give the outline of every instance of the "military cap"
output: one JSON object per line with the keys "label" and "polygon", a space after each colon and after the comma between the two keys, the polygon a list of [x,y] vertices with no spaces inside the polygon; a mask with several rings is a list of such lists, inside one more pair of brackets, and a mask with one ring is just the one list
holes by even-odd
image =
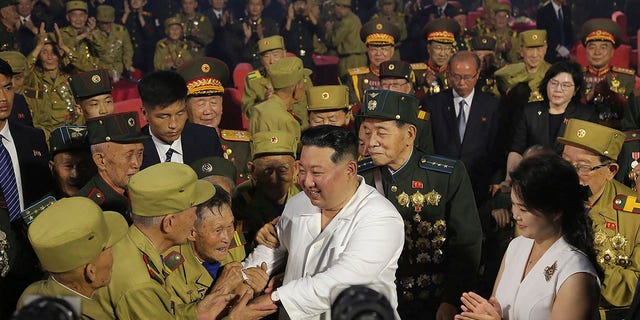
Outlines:
{"label": "military cap", "polygon": [[261,54],[272,50],[279,49],[285,50],[285,46],[283,37],[279,35],[273,35],[275,36],[266,37],[258,41],[258,53]]}
{"label": "military cap", "polygon": [[182,20],[180,16],[174,16],[166,19],[165,19],[164,23],[164,27],[167,28],[172,25],[182,25]]}
{"label": "military cap", "polygon": [[190,164],[190,167],[196,172],[198,179],[202,179],[211,176],[223,176],[228,178],[232,181],[236,181],[237,172],[236,168],[232,162],[222,157],[208,157],[197,160]]}
{"label": "military cap", "polygon": [[111,93],[112,89],[112,86],[108,71],[104,69],[103,69],[80,73],[75,75],[70,78],[69,82],[75,99],[86,99],[98,95]]}
{"label": "military cap", "polygon": [[56,154],[64,151],[82,149],[88,149],[89,145],[88,140],[88,131],[86,126],[60,126],[51,132],[49,140],[49,144],[52,158]]}
{"label": "military cap", "polygon": [[342,109],[349,109],[349,94],[348,87],[341,85],[329,85],[327,86],[316,86],[309,89],[307,95],[308,104],[307,109],[309,111],[320,111]]}
{"label": "military cap", "polygon": [[285,88],[296,84],[306,76],[311,75],[311,70],[304,68],[301,58],[296,57],[286,57],[273,63],[268,70],[268,75],[271,80],[273,88],[278,89]]}
{"label": "military cap", "polygon": [[345,6],[350,7],[351,5],[351,0],[336,0],[335,3],[337,5]]}
{"label": "military cap", "polygon": [[128,185],[128,191],[131,202],[131,209],[133,213],[139,216],[152,217],[161,216],[178,213],[194,206],[196,206],[210,199],[215,193],[215,189],[211,183],[203,180],[198,180],[197,176],[193,169],[187,165],[178,163],[168,162],[163,162],[149,167],[140,171],[132,176]]}
{"label": "military cap", "polygon": [[115,9],[113,6],[107,5],[99,5],[96,10],[96,20],[99,22],[114,22],[115,18]]}
{"label": "military cap", "polygon": [[10,64],[7,62],[3,60],[0,60],[0,74],[4,75],[8,77],[9,77],[14,74],[14,73]]}
{"label": "military cap", "polygon": [[74,10],[82,10],[86,12],[88,12],[88,5],[85,1],[73,0],[66,3],[66,12],[68,13]]}
{"label": "military cap", "polygon": [[472,50],[478,50],[495,51],[497,43],[495,38],[488,36],[475,36],[470,42],[470,43]]}
{"label": "military cap", "polygon": [[524,31],[519,34],[519,38],[520,46],[525,47],[538,47],[542,46],[547,45],[547,30],[536,29]]}
{"label": "military cap", "polygon": [[417,126],[422,121],[419,117],[419,101],[415,96],[407,94],[386,90],[372,89],[366,91],[364,104],[358,117],[365,118],[374,118],[386,120],[396,120],[415,125]]}
{"label": "military cap", "polygon": [[447,16],[451,18],[455,17],[459,15],[467,15],[466,9],[465,11],[464,8],[456,6],[451,6],[452,8],[453,9],[448,12]]}
{"label": "military cap", "polygon": [[400,39],[400,31],[394,24],[389,21],[381,19],[375,19],[366,23],[361,27],[360,32],[360,37],[363,42],[367,45],[394,45],[396,41]]}
{"label": "military cap", "polygon": [[623,33],[617,24],[610,19],[598,18],[589,20],[583,24],[580,34],[580,39],[585,47],[589,41],[606,41],[611,42],[616,49],[620,45],[623,38]]}
{"label": "military cap", "polygon": [[297,143],[295,138],[291,133],[284,131],[262,131],[253,135],[251,141],[251,155],[254,160],[260,157],[270,155],[280,155],[282,154],[294,156],[297,148]]}
{"label": "military cap", "polygon": [[443,43],[451,44],[456,41],[456,37],[460,32],[460,25],[454,20],[450,18],[441,18],[439,19],[435,19],[430,22],[422,29],[421,34],[428,42],[433,41]]}
{"label": "military cap", "polygon": [[118,113],[92,119],[86,122],[89,133],[89,143],[92,145],[105,142],[128,143],[134,143],[143,142],[151,136],[141,134],[138,119],[138,114],[135,112],[128,112],[126,113]]}
{"label": "military cap", "polygon": [[576,119],[569,119],[563,136],[556,138],[558,142],[564,144],[591,151],[599,155],[607,157],[613,160],[617,159],[625,139],[625,134],[617,130],[594,123]]}
{"label": "military cap", "polygon": [[393,60],[389,61],[381,62],[379,69],[379,79],[388,78],[398,78],[405,79],[410,82],[415,82],[415,75],[412,69],[410,64],[404,61],[398,60]]}
{"label": "military cap", "polygon": [[224,88],[229,78],[229,70],[226,64],[219,59],[208,57],[203,57],[192,60],[181,66],[178,72],[184,79],[187,85],[188,92],[186,93],[190,96],[199,96],[219,94],[220,95],[224,92]]}
{"label": "military cap", "polygon": [[494,5],[493,4],[492,9],[495,13],[503,11],[508,13],[511,14],[511,6],[508,4],[502,3],[498,3]]}
{"label": "military cap", "polygon": [[104,212],[95,202],[85,197],[72,197],[62,199],[52,204],[39,215],[28,228],[28,236],[34,250],[37,255],[42,266],[47,271],[57,273],[70,271],[94,260],[104,249],[112,246],[125,235],[128,229],[127,223],[120,213],[108,211]]}
{"label": "military cap", "polygon": [[11,67],[14,75],[15,74],[23,73],[26,68],[27,61],[25,56],[21,53],[17,51],[4,51],[0,53],[0,58],[8,63]]}

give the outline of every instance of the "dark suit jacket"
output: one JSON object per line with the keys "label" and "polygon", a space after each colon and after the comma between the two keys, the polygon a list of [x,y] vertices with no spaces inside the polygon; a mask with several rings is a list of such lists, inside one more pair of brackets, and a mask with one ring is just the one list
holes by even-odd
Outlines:
{"label": "dark suit jacket", "polygon": [[464,139],[461,144],[458,129],[458,123],[452,88],[429,97],[422,102],[423,108],[430,113],[435,154],[462,160],[469,174],[477,203],[480,204],[487,198],[489,185],[501,181],[503,173],[501,172],[505,165],[505,152],[499,148],[496,143],[500,122],[499,104],[497,99],[476,89],[471,104]]}
{"label": "dark suit jacket", "polygon": [[28,104],[25,98],[22,94],[14,94],[14,100],[11,114],[8,119],[14,122],[22,124],[28,126],[33,127],[33,122],[30,110],[29,109]]}
{"label": "dark suit jacket", "polygon": [[[211,156],[217,156],[222,157],[223,153],[218,135],[215,129],[200,125],[187,122],[181,134],[181,139],[183,155],[183,163],[190,164],[196,160]],[[143,160],[141,170],[152,165],[159,163],[160,161],[155,145],[152,139],[148,139],[142,144],[144,145]],[[142,128],[142,133],[149,134],[149,124]]]}
{"label": "dark suit jacket", "polygon": [[[547,31],[547,39],[548,47],[545,60],[551,63],[555,62],[561,59],[557,54],[555,49],[559,44],[564,46],[570,50],[575,39],[573,31],[571,10],[570,6],[564,5],[562,6],[563,18],[563,24],[561,25],[557,17],[557,15],[551,2],[548,3],[548,4],[538,10],[536,20],[538,29],[543,29]],[[564,33],[564,42],[561,41]]]}
{"label": "dark suit jacket", "polygon": [[[512,142],[509,151],[521,154],[528,148],[534,145],[541,145],[546,148],[554,150],[559,154],[562,154],[563,145],[558,143],[556,139],[550,140],[549,135],[549,109],[548,102],[536,102],[525,105],[521,111],[515,115],[514,122]],[[566,128],[566,124],[569,119],[577,119],[594,122],[597,122],[597,114],[595,108],[591,105],[585,105],[578,103],[571,102],[566,108],[563,121],[558,132],[558,136],[562,136]]]}

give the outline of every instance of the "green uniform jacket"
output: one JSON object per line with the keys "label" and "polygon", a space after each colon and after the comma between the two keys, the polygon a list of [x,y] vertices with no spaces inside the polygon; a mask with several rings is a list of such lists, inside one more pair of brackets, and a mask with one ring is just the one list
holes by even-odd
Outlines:
{"label": "green uniform jacket", "polygon": [[89,198],[99,205],[103,211],[113,211],[118,212],[123,215],[129,224],[131,224],[131,220],[127,212],[130,205],[128,197],[122,195],[109,186],[99,174],[97,174],[88,181],[86,185],[79,190],[75,195]]}
{"label": "green uniform jacket", "polygon": [[[595,235],[595,246],[598,260],[605,274],[600,293],[605,300],[601,300],[601,306],[609,304],[619,307],[627,307],[631,304],[638,279],[640,270],[640,216],[634,213],[627,212],[614,209],[614,198],[619,194],[635,196],[635,192],[617,181],[613,180],[605,184],[603,193],[590,210],[589,215],[593,221],[593,228]],[[617,233],[624,237],[627,243],[622,249],[616,249],[612,244]],[[625,257],[629,264],[619,263],[618,257]]]}
{"label": "green uniform jacket", "polygon": [[288,108],[282,99],[278,95],[274,93],[269,99],[257,105],[250,120],[249,126],[249,130],[252,136],[258,132],[276,130],[284,131],[288,132],[295,137],[295,141],[299,141],[301,133],[301,120],[297,117],[295,115],[292,110]]}
{"label": "green uniform jacket", "polygon": [[535,73],[529,73],[523,61],[505,66],[497,70],[494,74],[500,93],[503,95],[511,89],[517,84],[523,82],[527,82],[531,91],[529,102],[542,101],[542,97],[539,91],[539,86],[548,70],[552,65],[545,61],[544,60],[538,69]]}
{"label": "green uniform jacket", "polygon": [[175,70],[177,66],[180,66],[183,62],[191,60],[193,58],[190,51],[189,52],[187,43],[179,40],[177,41],[173,41],[165,38],[157,42],[154,57],[154,66],[155,70]]}
{"label": "green uniform jacket", "polygon": [[71,64],[77,72],[86,72],[98,69],[99,67],[99,60],[93,43],[87,38],[81,40],[77,40],[78,33],[72,26],[68,26],[61,29],[61,33],[63,41],[72,51],[71,56]]}
{"label": "green uniform jacket", "polygon": [[348,70],[349,74],[348,79],[342,83],[346,83],[349,88],[349,102],[351,105],[362,104],[364,101],[364,94],[366,90],[379,88],[381,87],[379,75],[373,73],[370,66],[362,66],[357,68],[351,68]]}
{"label": "green uniform jacket", "polygon": [[595,98],[599,92],[594,92],[599,82],[606,81],[608,89],[620,96],[620,103],[624,103],[623,108],[624,117],[622,125],[624,129],[635,129],[640,128],[640,105],[636,104],[634,97],[635,79],[635,72],[634,70],[610,66],[599,72],[587,67],[583,67],[585,84],[584,97],[585,101],[588,96],[592,96],[591,100],[587,101],[588,104],[594,104],[599,113],[611,111],[609,105],[608,101],[599,104],[594,102]]}
{"label": "green uniform jacket", "polygon": [[214,32],[212,24],[208,18],[198,11],[192,19],[187,18],[183,13],[178,13],[176,16],[180,18],[186,31],[185,32],[185,38],[188,45],[188,49],[193,57],[193,58],[197,58],[205,56],[207,45],[213,41],[214,37]]}
{"label": "green uniform jacket", "polygon": [[[412,63],[411,66],[415,74],[417,91],[421,91],[423,94],[418,94],[419,98],[423,95],[433,95],[443,91],[449,88],[446,69],[447,69],[447,65],[439,68],[433,65],[429,61],[426,63]],[[435,82],[428,83],[427,76],[428,70],[430,70],[436,74],[436,78]]]}
{"label": "green uniform jacket", "polygon": [[340,58],[338,66],[340,76],[346,75],[349,68],[353,68],[367,64],[367,59],[365,54],[367,50],[366,47],[359,37],[359,32],[362,26],[360,19],[352,12],[350,12],[340,20],[336,21],[331,30],[327,30],[325,36],[325,40],[328,47],[335,49]]}
{"label": "green uniform jacket", "polygon": [[133,48],[129,34],[125,27],[119,24],[112,23],[111,27],[111,31],[107,33],[101,30],[96,31],[96,42],[102,45],[97,46],[97,53],[100,60],[100,67],[109,70],[116,70],[120,76],[124,70],[132,67],[133,52]]}
{"label": "green uniform jacket", "polygon": [[27,287],[21,296],[18,302],[18,309],[22,308],[24,298],[29,295],[41,295],[59,297],[68,296],[79,297],[81,302],[81,313],[82,311],[81,319],[86,320],[93,320],[114,319],[114,317],[109,315],[105,311],[96,300],[90,299],[66,288],[51,278],[50,276],[48,279],[36,282]]}
{"label": "green uniform jacket", "polygon": [[505,44],[504,50],[496,52],[496,59],[500,66],[506,63],[515,63],[523,60],[519,54],[519,49],[520,45],[518,39],[518,33],[507,26],[506,28],[499,30],[486,28],[481,30],[479,34],[481,36],[490,36],[496,39],[496,43],[499,45],[503,43]]}
{"label": "green uniform jacket", "polygon": [[482,235],[481,226],[469,177],[462,162],[433,155],[427,155],[414,148],[412,155],[404,166],[392,175],[387,167],[375,167],[364,172],[365,181],[376,188],[375,170],[380,170],[382,188],[386,196],[399,211],[405,222],[405,245],[398,263],[398,269],[396,274],[399,304],[399,310],[411,305],[426,310],[436,310],[440,302],[447,302],[457,306],[462,292],[474,289],[480,258]]}
{"label": "green uniform jacket", "polygon": [[[267,223],[271,221],[275,218],[281,215],[273,203],[267,197],[257,185],[255,180],[250,180],[239,185],[232,200],[232,210],[236,219],[238,226],[242,225],[242,228],[238,227],[237,230],[243,232],[247,241],[245,248],[245,252],[251,252],[255,245],[255,236],[258,230]],[[287,201],[301,191],[298,186],[292,183],[288,190]]]}
{"label": "green uniform jacket", "polygon": [[616,174],[615,179],[624,184],[630,187],[635,186],[635,181],[630,180],[628,176],[631,171],[640,161],[640,130],[632,130],[630,131],[625,131],[626,138],[616,162],[619,166],[619,170]]}
{"label": "green uniform jacket", "polygon": [[250,142],[251,136],[248,131],[234,130],[221,130],[219,138],[222,146],[223,153],[223,157],[233,163],[236,168],[237,174],[235,182],[238,184],[250,179],[250,175],[247,164],[251,159]]}
{"label": "green uniform jacket", "polygon": [[129,228],[127,235],[113,246],[113,268],[111,282],[107,287],[98,289],[95,296],[102,306],[112,317],[120,319],[196,319],[195,304],[174,304],[171,300],[171,295],[166,290],[167,275],[173,271],[163,267],[163,262],[160,255],[146,236],[134,225]]}
{"label": "green uniform jacket", "polygon": [[[266,74],[265,70],[262,68],[253,71],[248,74],[245,80],[245,84],[242,99],[242,110],[248,119],[251,119],[255,106],[263,101],[267,91],[273,88],[271,82]],[[301,100],[293,105],[292,109],[296,116],[300,118],[301,126],[303,130],[308,127],[308,118],[306,90],[314,86],[309,76],[305,76],[304,79],[306,88],[305,93]]]}
{"label": "green uniform jacket", "polygon": [[214,280],[207,271],[202,264],[196,257],[190,245],[185,244],[172,247],[163,254],[163,257],[168,257],[177,252],[183,257],[183,263],[178,266],[176,270],[167,276],[166,283],[166,289],[171,295],[172,302],[178,304],[187,304],[201,300],[205,295],[214,282]]}

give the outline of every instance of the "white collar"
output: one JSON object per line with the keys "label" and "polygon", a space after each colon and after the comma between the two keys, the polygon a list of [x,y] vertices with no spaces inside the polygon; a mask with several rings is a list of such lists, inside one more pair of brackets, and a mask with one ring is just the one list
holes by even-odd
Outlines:
{"label": "white collar", "polygon": [[1,137],[9,142],[13,143],[13,139],[9,128],[9,121],[7,120],[6,119],[4,127],[0,130],[0,135]]}
{"label": "white collar", "polygon": [[[553,1],[551,1],[551,3],[554,9],[554,11],[556,14],[556,16],[558,11],[561,7],[562,9],[562,6],[557,4]],[[564,12],[563,13],[564,15]]]}
{"label": "white collar", "polygon": [[470,106],[474,96],[475,92],[475,88],[473,88],[471,92],[468,96],[463,98],[457,93],[455,89],[452,89],[454,100],[454,102],[459,103],[460,100],[465,100],[469,106]]}
{"label": "white collar", "polygon": [[93,299],[69,287],[58,281],[51,275],[50,278],[56,283],[66,289],[80,296],[89,300],[93,300]]}
{"label": "white collar", "polygon": [[149,128],[149,132],[155,145],[164,148],[162,149],[166,149],[162,152],[165,153],[169,148],[173,149],[175,153],[183,154],[182,149],[181,139],[181,135],[174,141],[170,144],[168,144],[160,139],[154,135],[152,130],[150,126]]}

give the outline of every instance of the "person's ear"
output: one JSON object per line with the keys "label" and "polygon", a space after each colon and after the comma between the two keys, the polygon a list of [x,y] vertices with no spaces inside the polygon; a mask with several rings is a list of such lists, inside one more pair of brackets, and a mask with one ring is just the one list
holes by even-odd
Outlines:
{"label": "person's ear", "polygon": [[96,280],[96,269],[95,265],[91,263],[87,263],[84,268],[84,276],[88,283],[94,283]]}

